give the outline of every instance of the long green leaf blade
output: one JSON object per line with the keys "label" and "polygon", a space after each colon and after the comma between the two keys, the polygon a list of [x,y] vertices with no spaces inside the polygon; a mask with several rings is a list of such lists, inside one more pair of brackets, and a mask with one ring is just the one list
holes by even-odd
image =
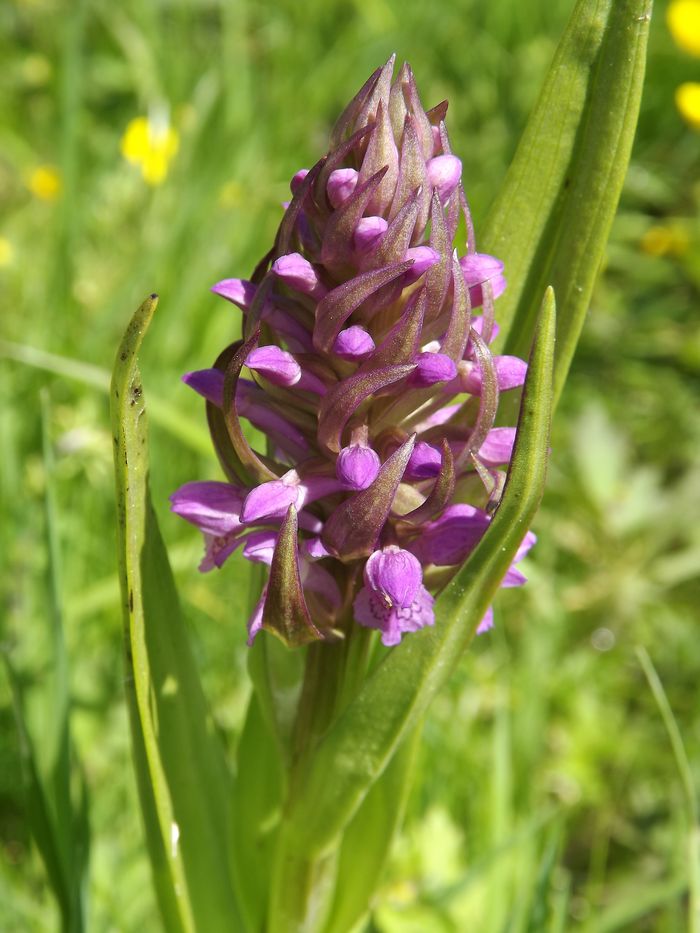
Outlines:
{"label": "long green leaf blade", "polygon": [[112,381],[112,408],[118,512],[120,568],[124,614],[128,695],[133,733],[134,754],[148,845],[165,925],[169,931],[225,931],[241,928],[230,876],[228,844],[228,775],[191,653],[170,568],[149,494],[146,417],[137,354],[158,301],[153,295],[137,311],[125,333],[117,355]]}
{"label": "long green leaf blade", "polygon": [[504,183],[483,228],[480,247],[504,260],[510,285],[499,301],[498,319],[505,337],[505,352],[521,355],[527,351],[535,324],[540,296],[547,285],[553,285],[558,301],[557,360],[555,370],[555,399],[560,394],[577,344],[625,176],[639,111],[652,0],[578,0]]}
{"label": "long green leaf blade", "polygon": [[336,888],[329,918],[323,933],[341,933],[354,929],[367,911],[369,902],[381,878],[395,834],[401,823],[408,797],[417,751],[422,734],[422,723],[404,741],[379,779],[373,784],[355,815],[345,830],[338,860]]}
{"label": "long green leaf blade", "polygon": [[408,728],[412,727],[453,670],[490,603],[536,511],[544,489],[552,403],[552,385],[554,354],[555,308],[553,293],[549,289],[545,298],[522,401],[517,440],[502,502],[478,547],[438,600],[436,607],[437,625],[408,637],[384,659],[319,744],[300,783],[304,794],[290,803],[286,839],[293,855],[326,851],[356,811],[375,780],[381,774]]}

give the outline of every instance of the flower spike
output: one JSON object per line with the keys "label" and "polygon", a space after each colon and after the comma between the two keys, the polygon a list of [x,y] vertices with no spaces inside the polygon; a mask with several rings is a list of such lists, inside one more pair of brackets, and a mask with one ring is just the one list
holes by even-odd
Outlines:
{"label": "flower spike", "polygon": [[[223,278],[212,290],[242,311],[242,338],[225,349],[211,368],[187,373],[185,383],[205,398],[211,435],[228,482],[188,483],[172,496],[172,510],[201,530],[206,543],[202,571],[221,566],[234,551],[270,572],[248,626],[248,643],[266,629],[291,646],[332,639],[355,624],[377,630],[384,646],[397,645],[405,635],[436,623],[433,599],[454,568],[468,557],[488,527],[504,486],[516,431],[496,422],[500,392],[519,390],[528,366],[515,356],[493,356],[489,346],[496,335],[495,303],[507,284],[502,260],[476,251],[472,221],[462,182],[462,161],[452,150],[445,122],[447,102],[425,111],[409,64],[394,72],[394,57],[372,74],[343,112],[332,131],[329,152],[292,176],[290,198],[273,244],[248,278]],[[265,436],[266,446],[254,451],[243,428],[245,420]],[[502,585],[522,585],[524,575],[512,565]],[[467,245],[453,243],[459,228],[467,231]],[[534,542],[528,532],[517,561]]]}

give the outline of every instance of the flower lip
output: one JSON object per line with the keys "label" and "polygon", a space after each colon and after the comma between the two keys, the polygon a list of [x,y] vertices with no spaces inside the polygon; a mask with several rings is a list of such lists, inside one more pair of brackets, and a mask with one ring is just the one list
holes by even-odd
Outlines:
{"label": "flower lip", "polygon": [[246,537],[246,542],[243,549],[243,553],[244,557],[252,562],[259,563],[263,563],[269,566],[271,564],[278,535],[276,531],[263,530],[249,533]]}
{"label": "flower lip", "polygon": [[422,571],[420,563],[413,554],[395,545],[390,545],[370,554],[366,564],[364,573],[366,585],[377,595],[383,599],[387,607],[407,608],[411,606],[422,583]]}
{"label": "flower lip", "polygon": [[353,606],[355,620],[362,626],[380,630],[382,643],[388,648],[400,643],[403,634],[417,631],[426,626],[433,626],[435,619],[433,609],[434,599],[425,587],[421,585],[410,607],[401,609],[387,606],[385,601],[370,588],[363,587],[355,599]]}

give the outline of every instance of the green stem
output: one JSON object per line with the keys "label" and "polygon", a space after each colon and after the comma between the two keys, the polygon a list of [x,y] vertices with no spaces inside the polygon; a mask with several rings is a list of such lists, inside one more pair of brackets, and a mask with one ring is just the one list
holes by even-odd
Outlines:
{"label": "green stem", "polygon": [[[292,739],[292,757],[286,813],[292,809],[297,798],[305,792],[305,776],[318,742],[355,692],[366,671],[371,633],[357,626],[350,626],[345,640],[332,644],[317,643],[308,647],[304,679]],[[269,933],[281,933],[319,929],[333,899],[337,853],[323,854],[298,850],[295,839],[283,817],[277,848],[270,894]]]}
{"label": "green stem", "polygon": [[345,643],[330,644],[316,643],[308,647],[303,684],[292,738],[292,777],[298,772],[300,764],[306,757],[330,723],[335,708],[340,681],[344,665]]}

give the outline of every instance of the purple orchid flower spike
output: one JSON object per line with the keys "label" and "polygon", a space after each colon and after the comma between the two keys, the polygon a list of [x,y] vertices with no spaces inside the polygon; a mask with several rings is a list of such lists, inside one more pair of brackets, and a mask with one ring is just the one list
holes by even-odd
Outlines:
{"label": "purple orchid flower spike", "polygon": [[[462,185],[462,162],[451,150],[444,124],[445,105],[424,112],[408,65],[393,78],[393,59],[374,74],[344,111],[333,132],[331,150],[311,168],[297,171],[274,245],[249,279],[225,278],[211,289],[241,310],[243,338],[224,350],[212,368],[189,373],[184,381],[205,399],[214,443],[229,482],[188,483],[171,497],[172,510],[203,531],[206,550],[201,570],[219,567],[238,549],[246,559],[269,568],[269,576],[248,627],[249,644],[265,629],[294,646],[346,636],[354,625],[377,630],[384,646],[398,645],[404,635],[435,624],[434,598],[486,532],[512,454],[515,428],[495,426],[499,394],[522,387],[528,367],[517,357],[492,355],[489,346],[498,333],[493,304],[506,287],[503,261],[475,249],[472,223]],[[535,541],[529,531],[502,585],[518,586],[526,580],[516,565]],[[241,423],[247,421],[268,437],[264,451],[251,448]],[[453,250],[456,230],[468,230],[468,247]],[[479,630],[493,624],[489,611]]]}

